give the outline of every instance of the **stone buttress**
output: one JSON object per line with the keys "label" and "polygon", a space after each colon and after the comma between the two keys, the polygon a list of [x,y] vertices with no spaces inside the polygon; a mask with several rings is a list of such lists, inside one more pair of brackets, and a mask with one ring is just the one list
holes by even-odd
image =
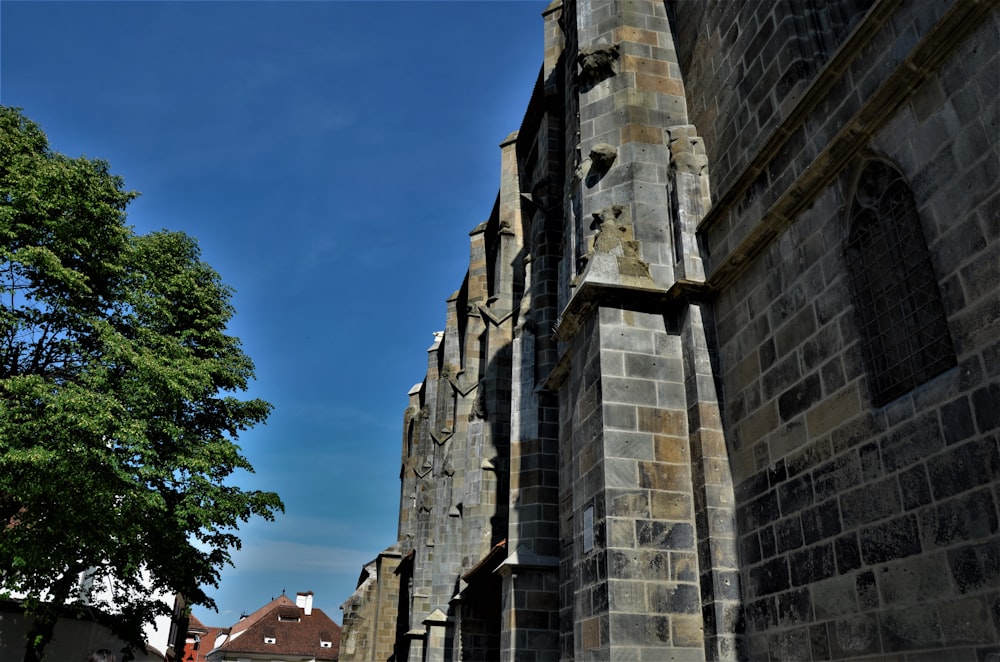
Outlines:
{"label": "stone buttress", "polygon": [[998,104],[1000,7],[984,0],[786,0],[750,3],[665,0],[555,0],[543,11],[544,59],[521,125],[500,143],[500,190],[487,219],[471,231],[468,275],[448,301],[444,329],[433,336],[424,380],[411,389],[403,423],[398,541],[367,566],[345,609],[343,659],[421,662],[666,660],[993,659],[1000,650],[1000,414],[1000,346],[997,331]]}
{"label": "stone buttress", "polygon": [[562,659],[724,659],[736,659],[739,598],[732,487],[713,374],[702,267],[694,232],[708,205],[707,161],[702,141],[688,123],[684,90],[664,3],[651,1],[587,0],[563,8],[565,91],[563,116],[575,119],[575,133],[566,132],[563,260],[559,285],[561,315],[556,332],[563,353],[547,384],[558,393],[560,410],[560,516],[567,544],[561,549],[562,603],[572,605],[562,636]]}

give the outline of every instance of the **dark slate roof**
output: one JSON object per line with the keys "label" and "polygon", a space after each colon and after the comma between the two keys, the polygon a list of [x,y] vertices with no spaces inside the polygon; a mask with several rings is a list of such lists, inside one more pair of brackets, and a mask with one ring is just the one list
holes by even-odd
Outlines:
{"label": "dark slate roof", "polygon": [[[254,620],[235,637],[231,637],[216,650],[234,654],[244,653],[251,654],[295,655],[315,657],[317,661],[335,661],[338,657],[341,628],[320,609],[313,608],[309,616],[301,608],[273,600],[270,604],[253,614]],[[333,647],[327,648],[321,647],[321,641],[331,641]],[[272,644],[265,643],[265,637],[273,638],[276,642]],[[292,614],[300,620],[287,620]]]}

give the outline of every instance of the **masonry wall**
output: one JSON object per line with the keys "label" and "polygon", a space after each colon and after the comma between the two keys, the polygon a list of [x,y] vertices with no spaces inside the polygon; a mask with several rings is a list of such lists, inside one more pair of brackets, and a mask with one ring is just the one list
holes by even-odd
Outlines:
{"label": "masonry wall", "polygon": [[[792,124],[786,144],[765,160],[756,150],[769,136],[747,142],[732,158],[734,174],[729,177],[723,159],[719,204],[702,228],[709,260],[709,281],[718,283],[719,367],[738,508],[741,573],[749,655],[754,659],[837,659],[902,652],[915,659],[978,659],[995,652],[1000,631],[998,509],[997,385],[998,277],[997,198],[998,156],[996,138],[998,68],[996,50],[986,46],[997,38],[997,14],[955,22],[979,26],[950,44],[955,50],[941,64],[904,84],[897,79],[920,39],[933,39],[933,25],[972,5],[933,3],[887,7],[875,2],[868,22],[858,19],[867,39],[826,93],[819,94],[798,127]],[[873,405],[844,255],[853,178],[864,156],[883,156],[895,164],[910,183],[942,296],[957,361],[957,366],[883,406]],[[721,148],[720,124],[704,113],[699,117],[711,154]],[[891,90],[894,104],[875,122],[869,99]],[[826,182],[807,182],[809,169],[827,171]],[[856,126],[860,140],[835,141]],[[793,206],[789,190],[806,199]],[[830,140],[843,152],[830,155]],[[767,164],[755,175],[753,161]]]}
{"label": "masonry wall", "polygon": [[698,2],[671,0],[666,4],[676,24],[676,41],[687,94],[687,103],[692,123],[697,126],[706,141],[714,188],[721,193],[747,168],[749,157],[759,151],[779,123],[790,115],[810,84],[872,4],[874,0],[777,0],[770,2],[732,2],[725,0]]}
{"label": "masonry wall", "polygon": [[[1000,150],[998,146],[1000,9],[981,1],[801,0],[749,3],[658,0],[555,0],[540,17],[546,53],[522,126],[500,143],[501,181],[491,213],[470,232],[469,274],[447,301],[443,327],[429,348],[427,376],[411,390],[403,427],[398,568],[377,581],[396,581],[396,661],[493,660],[825,660],[829,659],[984,660],[1000,654],[1000,300]],[[858,199],[872,195],[859,176],[876,161],[899,176],[921,251],[946,325],[947,358],[931,376],[888,396],[876,389],[851,245]]]}

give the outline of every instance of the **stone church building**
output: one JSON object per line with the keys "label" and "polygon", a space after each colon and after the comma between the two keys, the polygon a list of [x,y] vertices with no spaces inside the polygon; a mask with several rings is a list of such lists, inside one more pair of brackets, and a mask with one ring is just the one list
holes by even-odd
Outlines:
{"label": "stone church building", "polygon": [[403,422],[398,540],[363,569],[357,590],[345,604],[340,659],[407,662],[605,660],[997,660],[1000,656],[1000,272],[1000,47],[998,3],[985,0],[554,0],[538,22],[546,53],[521,126],[500,144],[500,188],[488,219],[471,229],[468,275],[447,301],[443,327],[428,350],[427,376],[411,390]]}

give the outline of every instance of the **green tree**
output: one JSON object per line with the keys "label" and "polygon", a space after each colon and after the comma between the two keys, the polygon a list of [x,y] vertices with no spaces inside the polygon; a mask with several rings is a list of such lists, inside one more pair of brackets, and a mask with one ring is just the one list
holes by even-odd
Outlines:
{"label": "green tree", "polygon": [[111,588],[111,600],[105,606],[123,640],[138,645],[143,624],[170,608],[150,596],[153,591],[181,592],[188,605],[215,606],[204,587],[218,585],[220,571],[240,544],[237,527],[255,515],[271,520],[284,507],[276,493],[244,490],[227,483],[235,470],[253,470],[236,443],[239,433],[265,421],[271,405],[259,399],[239,400],[253,376],[253,363],[225,328],[233,313],[231,291],[201,258],[196,241],[183,233],[163,231],[139,236],[126,223],[125,207],[135,196],[103,161],[69,157],[50,151],[44,132],[17,109],[0,107],[0,593],[21,593],[31,623],[24,660],[41,660],[60,607],[86,602],[91,581]]}

